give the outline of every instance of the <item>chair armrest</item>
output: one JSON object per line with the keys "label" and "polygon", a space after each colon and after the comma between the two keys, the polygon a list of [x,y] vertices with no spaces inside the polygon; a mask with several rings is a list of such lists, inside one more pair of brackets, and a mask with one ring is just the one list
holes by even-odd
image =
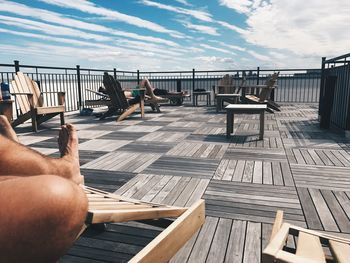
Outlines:
{"label": "chair armrest", "polygon": [[97,95],[101,96],[102,97],[109,98],[108,94],[107,94],[100,92],[89,89],[85,89],[88,91]]}
{"label": "chair armrest", "polygon": [[34,95],[31,93],[26,93],[23,92],[19,93],[10,93],[10,94],[15,96],[18,95]]}
{"label": "chair armrest", "polygon": [[45,92],[39,92],[42,94],[56,94],[61,93],[65,94],[65,92],[63,91],[54,91],[52,92],[49,91]]}

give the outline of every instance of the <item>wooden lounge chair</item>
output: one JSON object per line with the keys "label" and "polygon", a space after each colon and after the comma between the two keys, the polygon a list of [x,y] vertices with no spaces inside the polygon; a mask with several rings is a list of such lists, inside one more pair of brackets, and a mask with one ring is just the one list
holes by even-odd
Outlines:
{"label": "wooden lounge chair", "polygon": [[108,73],[104,73],[103,82],[106,89],[106,93],[107,93],[111,101],[111,105],[110,105],[108,110],[103,117],[112,115],[120,112],[120,114],[116,120],[118,122],[123,120],[130,115],[140,108],[141,112],[141,117],[144,118],[144,90],[139,88],[140,96],[140,101],[136,103],[132,103],[132,100],[127,100],[119,82],[119,81],[115,80],[113,76],[109,75]]}
{"label": "wooden lounge chair", "polygon": [[204,200],[200,200],[188,208],[163,205],[141,201],[113,194],[89,187],[83,186],[89,201],[89,206],[88,213],[84,227],[80,234],[91,224],[110,223],[123,222],[135,220],[146,220],[152,224],[156,225],[158,219],[167,218],[177,218],[161,233],[128,262],[168,262],[176,253],[192,236],[202,225],[205,220],[205,209]]}
{"label": "wooden lounge chair", "polygon": [[[287,223],[283,222],[283,211],[277,211],[275,222],[273,226],[271,237],[269,243],[263,252],[263,262],[279,262],[302,263],[318,263],[335,262],[344,263],[350,261],[350,239],[335,236],[291,225]],[[291,249],[285,247],[289,235],[298,236],[297,240],[296,249]],[[324,255],[329,247],[331,254]]]}
{"label": "wooden lounge chair", "polygon": [[38,125],[59,114],[60,116],[61,126],[65,123],[64,119],[65,105],[65,92],[44,92],[47,93],[57,93],[58,97],[57,98],[58,106],[44,106],[42,94],[44,93],[40,91],[37,83],[21,72],[17,72],[14,79],[11,83],[13,92],[10,94],[14,95],[18,104],[20,109],[20,113],[17,118],[17,119],[12,122],[12,126],[14,127],[30,119],[32,120],[32,128],[35,133],[38,129]]}
{"label": "wooden lounge chair", "polygon": [[279,73],[280,72],[275,72],[277,73],[272,74],[270,78],[268,79],[264,85],[251,85],[244,88],[253,90],[256,89],[260,90],[259,95],[257,96],[253,94],[249,94],[244,97],[245,102],[249,103],[262,104],[267,104],[268,108],[268,111],[273,112],[272,110],[280,111],[280,106],[276,103],[274,102],[270,99],[272,90],[276,87],[275,84],[276,84]]}

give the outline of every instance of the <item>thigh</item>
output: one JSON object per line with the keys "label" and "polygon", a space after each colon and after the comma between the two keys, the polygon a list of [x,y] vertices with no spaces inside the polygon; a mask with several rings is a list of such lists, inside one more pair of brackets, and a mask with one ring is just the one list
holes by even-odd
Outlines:
{"label": "thigh", "polygon": [[6,180],[0,181],[0,243],[0,262],[55,262],[73,243],[83,224],[87,209],[87,204],[86,197],[81,188],[68,180],[52,175],[38,175],[40,176],[16,177],[14,176]]}

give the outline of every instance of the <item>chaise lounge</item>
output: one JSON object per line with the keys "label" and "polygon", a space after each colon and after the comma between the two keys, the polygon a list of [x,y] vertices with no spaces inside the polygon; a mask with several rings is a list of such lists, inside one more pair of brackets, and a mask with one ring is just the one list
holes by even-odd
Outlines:
{"label": "chaise lounge", "polygon": [[106,192],[93,188],[87,186],[83,186],[89,201],[89,208],[84,227],[80,234],[90,225],[105,223],[113,223],[130,221],[135,220],[145,220],[152,225],[156,225],[159,219],[170,218],[178,218],[174,221],[166,220],[172,223],[128,262],[168,262],[176,253],[192,236],[202,225],[205,220],[205,209],[204,200],[199,200],[190,207],[179,207],[157,204],[133,199]]}
{"label": "chaise lounge", "polygon": [[[273,227],[269,244],[267,246],[263,252],[263,262],[278,262],[301,263],[318,263],[335,262],[344,263],[349,262],[350,256],[350,239],[340,237],[291,225],[289,223],[283,222],[283,211],[279,210],[277,213]],[[297,237],[296,249],[287,247],[286,245],[289,235]],[[327,249],[330,253],[324,254]]]}

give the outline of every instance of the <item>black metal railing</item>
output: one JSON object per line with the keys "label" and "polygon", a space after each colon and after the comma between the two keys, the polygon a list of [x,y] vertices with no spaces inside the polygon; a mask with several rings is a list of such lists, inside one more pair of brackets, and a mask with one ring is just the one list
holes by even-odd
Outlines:
{"label": "black metal railing", "polygon": [[321,127],[326,128],[332,127],[339,128],[342,130],[350,130],[350,53],[330,59],[322,58],[322,75],[320,87],[319,112]]}
{"label": "black metal railing", "polygon": [[[226,74],[234,75],[235,84],[238,85],[242,82],[242,77],[246,76],[246,85],[255,84],[263,84],[271,73],[276,71],[280,71],[280,76],[278,80],[278,87],[273,95],[274,100],[278,102],[301,103],[314,103],[319,101],[319,90],[321,78],[320,69],[262,69],[258,68],[251,70],[227,70],[205,71],[198,71],[194,69],[189,71],[168,71],[160,72],[122,71],[114,69],[94,69],[82,68],[78,65],[70,68],[60,67],[51,67],[27,65],[23,65],[16,61],[12,64],[0,64],[0,81],[10,83],[13,78],[16,71],[22,71],[30,76],[34,80],[38,82],[42,91],[62,91],[66,92],[66,111],[75,111],[81,109],[84,105],[85,100],[98,99],[97,95],[88,90],[93,90],[97,91],[99,87],[103,85],[103,73],[106,72],[113,75],[122,83],[123,88],[133,88],[145,77],[149,78],[154,87],[171,91],[187,90],[190,94],[196,89],[203,89],[211,91],[213,86],[217,85],[219,80]],[[44,99],[49,104],[55,101],[56,96],[48,93]]]}

